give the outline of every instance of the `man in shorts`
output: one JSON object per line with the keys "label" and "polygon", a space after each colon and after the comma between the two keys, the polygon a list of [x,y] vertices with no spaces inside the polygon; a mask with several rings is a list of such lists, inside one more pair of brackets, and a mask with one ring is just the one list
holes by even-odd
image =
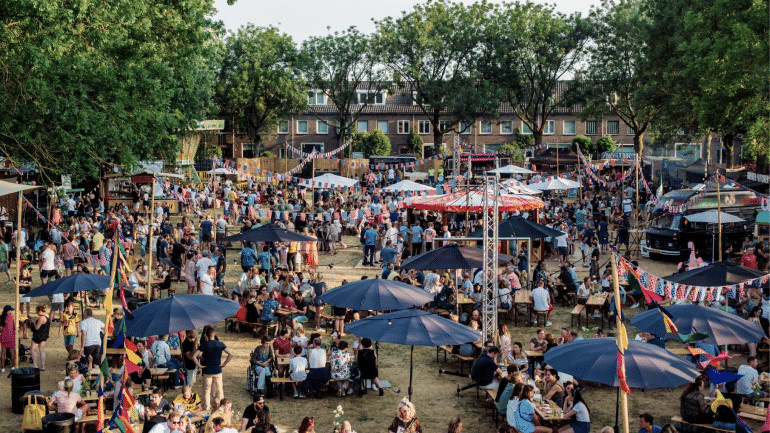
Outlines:
{"label": "man in shorts", "polygon": [[50,241],[46,243],[44,250],[40,253],[40,260],[39,264],[40,268],[41,285],[55,278],[57,274],[55,263],[56,254],[55,251],[55,245]]}
{"label": "man in shorts", "polygon": [[89,366],[89,370],[93,368],[95,360],[98,364],[100,358],[99,354],[102,343],[101,333],[104,332],[105,325],[100,320],[93,318],[93,313],[91,309],[86,309],[84,313],[84,320],[80,323],[81,337],[81,357],[85,357]]}

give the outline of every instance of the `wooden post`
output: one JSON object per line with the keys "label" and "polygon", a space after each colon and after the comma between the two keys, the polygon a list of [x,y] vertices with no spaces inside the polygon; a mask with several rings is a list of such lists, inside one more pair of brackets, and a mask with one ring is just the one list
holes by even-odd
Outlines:
{"label": "wooden post", "polygon": [[19,319],[20,313],[19,308],[21,261],[21,237],[22,215],[23,194],[19,191],[18,195],[17,214],[17,226],[16,249],[16,271],[15,294],[14,334],[15,335],[14,348],[14,368],[19,368]]}
{"label": "wooden post", "polygon": [[[614,297],[616,312],[616,330],[618,333],[618,349],[622,354],[624,351],[620,343],[620,333],[625,331],[622,325],[622,315],[621,308],[622,306],[620,297],[618,273],[616,261],[616,255],[614,252],[611,258],[613,281]],[[620,392],[620,404],[622,415],[623,433],[629,433],[629,426],[627,400],[627,394],[624,392]],[[624,365],[622,373],[625,375],[625,367]]]}
{"label": "wooden post", "polygon": [[152,246],[152,241],[154,233],[154,215],[155,193],[155,185],[156,179],[154,173],[152,177],[151,196],[151,207],[150,216],[149,235],[148,244],[149,248],[147,266],[148,269],[147,274],[147,300],[149,301],[151,297],[153,274],[152,257],[153,259]]}
{"label": "wooden post", "polygon": [[[116,228],[114,231],[114,241],[111,268],[111,274],[110,281],[105,298],[105,307],[108,305],[106,299],[113,300],[113,289],[115,280],[117,273],[117,266],[119,251],[119,236]],[[112,318],[110,308],[105,308],[105,328],[102,344],[102,356],[99,362],[99,368],[103,362],[106,356],[107,346],[108,330]],[[104,376],[101,372],[99,375],[99,383],[102,390],[104,386]],[[106,413],[105,413],[104,419],[107,420]],[[99,397],[100,401],[105,397]],[[105,409],[106,412],[106,405],[102,405]],[[113,303],[109,302],[109,306]]]}
{"label": "wooden post", "polygon": [[722,260],[722,237],[721,214],[721,201],[720,178],[719,171],[717,168],[716,172],[717,194],[717,199],[718,221],[718,258],[721,263]]}

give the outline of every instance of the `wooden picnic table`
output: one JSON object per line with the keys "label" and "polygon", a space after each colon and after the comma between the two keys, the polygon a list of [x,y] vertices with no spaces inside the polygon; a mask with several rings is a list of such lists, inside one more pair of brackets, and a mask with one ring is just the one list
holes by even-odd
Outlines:
{"label": "wooden picnic table", "polygon": [[460,294],[457,299],[457,303],[461,305],[466,305],[473,304],[477,302],[476,300],[470,297],[468,297],[462,294]]}
{"label": "wooden picnic table", "polygon": [[767,412],[767,407],[758,408],[754,405],[742,404],[739,409],[738,415],[743,418],[751,419],[757,421],[763,422],[766,420]]}
{"label": "wooden picnic table", "polygon": [[526,307],[526,320],[528,324],[531,316],[532,301],[531,300],[531,290],[521,289],[514,293],[513,307],[514,311],[514,325],[518,324],[517,323],[518,317],[518,306],[522,305]]}
{"label": "wooden picnic table", "polygon": [[603,319],[607,309],[605,308],[609,301],[609,293],[605,292],[601,292],[603,293],[591,294],[586,301],[586,324],[589,320],[589,309],[595,312],[595,308],[600,310],[603,317]]}
{"label": "wooden picnic table", "polygon": [[561,408],[555,407],[552,410],[547,401],[542,403],[538,402],[533,402],[534,409],[537,415],[541,417],[544,422],[553,423],[557,423],[568,422],[572,419],[568,417],[564,417],[564,414]]}

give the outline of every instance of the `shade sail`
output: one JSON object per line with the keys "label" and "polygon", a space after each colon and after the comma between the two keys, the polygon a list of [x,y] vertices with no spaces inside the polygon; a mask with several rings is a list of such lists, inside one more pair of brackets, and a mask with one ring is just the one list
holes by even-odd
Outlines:
{"label": "shade sail", "polygon": [[[412,200],[408,207],[418,209],[453,212],[483,212],[484,193],[480,191],[471,191],[469,194],[464,192],[423,197],[416,198]],[[502,194],[497,197],[498,203],[498,210],[501,212],[525,211],[544,207],[543,201],[538,198],[526,195],[510,195]],[[491,193],[487,193],[488,199],[491,206],[495,199],[495,195]]]}
{"label": "shade sail", "polygon": [[436,189],[429,186],[412,181],[407,179],[394,184],[389,186],[382,189],[382,191],[387,192],[411,192],[436,191]]}
{"label": "shade sail", "polygon": [[538,182],[528,184],[527,188],[543,191],[548,190],[565,190],[577,188],[581,187],[580,183],[572,180],[554,176],[546,180]]}
{"label": "shade sail", "polygon": [[486,173],[501,174],[534,174],[535,172],[531,170],[521,167],[514,165],[509,165],[491,170]]}
{"label": "shade sail", "polygon": [[307,179],[299,183],[300,186],[316,188],[345,188],[355,186],[358,182],[358,180],[329,173],[325,173],[312,179]]}
{"label": "shade sail", "polygon": [[40,186],[29,185],[25,185],[8,182],[0,181],[0,196],[15,194],[22,192],[30,191],[36,189],[40,188]]}

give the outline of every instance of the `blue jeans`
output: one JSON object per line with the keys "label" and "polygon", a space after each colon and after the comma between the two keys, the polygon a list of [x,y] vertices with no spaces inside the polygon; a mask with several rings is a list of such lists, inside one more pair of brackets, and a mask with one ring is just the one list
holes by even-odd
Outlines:
{"label": "blue jeans", "polygon": [[255,364],[252,368],[253,368],[255,374],[258,378],[256,388],[261,391],[265,391],[265,377],[272,377],[271,372],[269,367],[263,367]]}
{"label": "blue jeans", "polygon": [[182,364],[179,360],[175,358],[170,358],[166,364],[157,366],[161,368],[173,369],[177,370],[175,373],[171,374],[174,385],[174,387],[180,386],[180,380],[179,376],[180,372],[184,370],[184,368]]}
{"label": "blue jeans", "polygon": [[137,241],[140,247],[140,254],[143,258],[147,253],[147,238],[139,238]]}
{"label": "blue jeans", "polygon": [[368,265],[366,264],[373,265],[374,263],[375,245],[365,245],[364,248],[364,254],[363,265]]}

